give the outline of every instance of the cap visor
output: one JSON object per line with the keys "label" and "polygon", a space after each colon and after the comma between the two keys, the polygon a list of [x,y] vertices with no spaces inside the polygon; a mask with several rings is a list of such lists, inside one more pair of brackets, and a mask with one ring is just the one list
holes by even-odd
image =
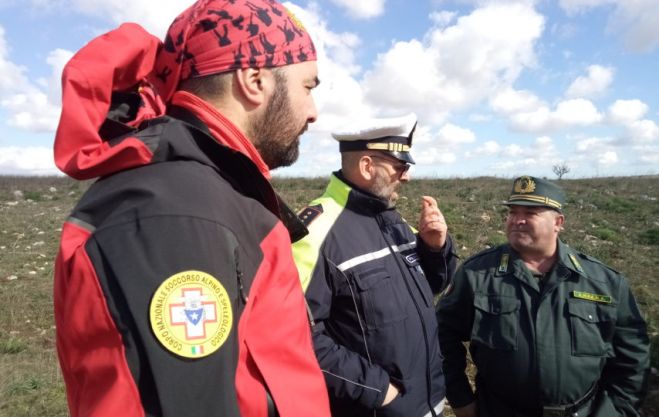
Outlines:
{"label": "cap visor", "polygon": [[415,162],[409,152],[384,152],[391,155],[397,159],[404,162],[411,164],[415,164]]}

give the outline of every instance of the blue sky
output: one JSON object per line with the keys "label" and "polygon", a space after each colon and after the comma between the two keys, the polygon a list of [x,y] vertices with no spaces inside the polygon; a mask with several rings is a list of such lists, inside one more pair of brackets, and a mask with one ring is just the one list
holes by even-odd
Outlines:
{"label": "blue sky", "polygon": [[[324,176],[339,166],[338,146],[329,133],[355,118],[394,116],[415,112],[420,119],[412,150],[417,162],[411,174],[418,177],[464,177],[486,175],[510,177],[525,173],[553,178],[552,166],[564,162],[572,169],[566,177],[659,174],[659,95],[656,88],[659,58],[659,0],[422,0],[299,0],[285,4],[300,17],[314,37],[319,54],[320,86],[315,92],[320,118],[303,137],[300,160],[292,167],[274,171],[277,176]],[[170,21],[192,1],[158,0],[0,0],[0,174],[58,174],[52,160],[52,144],[60,110],[60,75],[67,60],[90,39],[127,21],[135,21],[162,38]]]}

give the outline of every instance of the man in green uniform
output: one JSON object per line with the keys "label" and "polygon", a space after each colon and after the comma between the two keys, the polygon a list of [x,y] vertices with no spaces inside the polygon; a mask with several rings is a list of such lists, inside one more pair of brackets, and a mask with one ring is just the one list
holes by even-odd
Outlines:
{"label": "man in green uniform", "polygon": [[[591,257],[569,247],[558,238],[564,222],[563,208],[565,197],[563,190],[551,182],[536,177],[525,176],[515,179],[511,196],[504,204],[510,206],[505,226],[508,243],[482,252],[467,260],[457,271],[453,286],[441,300],[438,312],[440,346],[445,356],[444,365],[448,399],[458,417],[519,417],[636,416],[646,390],[649,365],[649,341],[644,321],[626,279],[617,272]],[[475,394],[465,374],[466,358],[465,341],[469,341],[472,358],[477,368]]]}

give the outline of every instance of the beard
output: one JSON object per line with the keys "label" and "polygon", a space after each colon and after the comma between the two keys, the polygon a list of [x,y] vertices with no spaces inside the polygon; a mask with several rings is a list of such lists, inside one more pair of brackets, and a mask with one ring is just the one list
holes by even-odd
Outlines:
{"label": "beard", "polygon": [[296,127],[296,120],[290,104],[290,100],[286,86],[286,78],[284,74],[278,71],[274,71],[276,83],[275,91],[266,105],[264,112],[251,122],[248,131],[248,135],[252,140],[259,153],[270,169],[292,165],[299,157],[300,136],[306,130],[307,124],[300,128]]}
{"label": "beard", "polygon": [[392,182],[384,175],[378,172],[376,173],[374,182],[371,188],[370,193],[374,195],[387,203],[387,207],[391,208],[395,207],[398,197],[397,188],[398,190],[398,182]]}

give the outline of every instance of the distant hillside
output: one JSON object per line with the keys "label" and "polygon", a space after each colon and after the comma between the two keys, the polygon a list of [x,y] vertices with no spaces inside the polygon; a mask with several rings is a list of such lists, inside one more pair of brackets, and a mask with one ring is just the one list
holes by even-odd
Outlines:
{"label": "distant hillside", "polygon": [[[0,177],[0,417],[47,416],[67,416],[66,402],[56,359],[52,307],[52,274],[61,225],[71,209],[88,185],[65,178],[46,177],[40,178]],[[569,244],[602,260],[627,276],[646,316],[655,346],[659,346],[659,205],[659,176],[600,178],[559,181],[569,195],[565,212],[567,221],[562,238]],[[416,224],[421,195],[431,195],[438,199],[463,259],[489,246],[504,243],[503,222],[506,208],[500,205],[510,191],[511,180],[484,177],[465,179],[415,180],[403,187],[399,209],[411,224]],[[324,191],[327,179],[274,179],[274,185],[296,211]],[[644,411],[646,417],[659,416],[659,383],[655,375]],[[654,349],[652,362],[654,368],[659,368],[659,349]]]}

